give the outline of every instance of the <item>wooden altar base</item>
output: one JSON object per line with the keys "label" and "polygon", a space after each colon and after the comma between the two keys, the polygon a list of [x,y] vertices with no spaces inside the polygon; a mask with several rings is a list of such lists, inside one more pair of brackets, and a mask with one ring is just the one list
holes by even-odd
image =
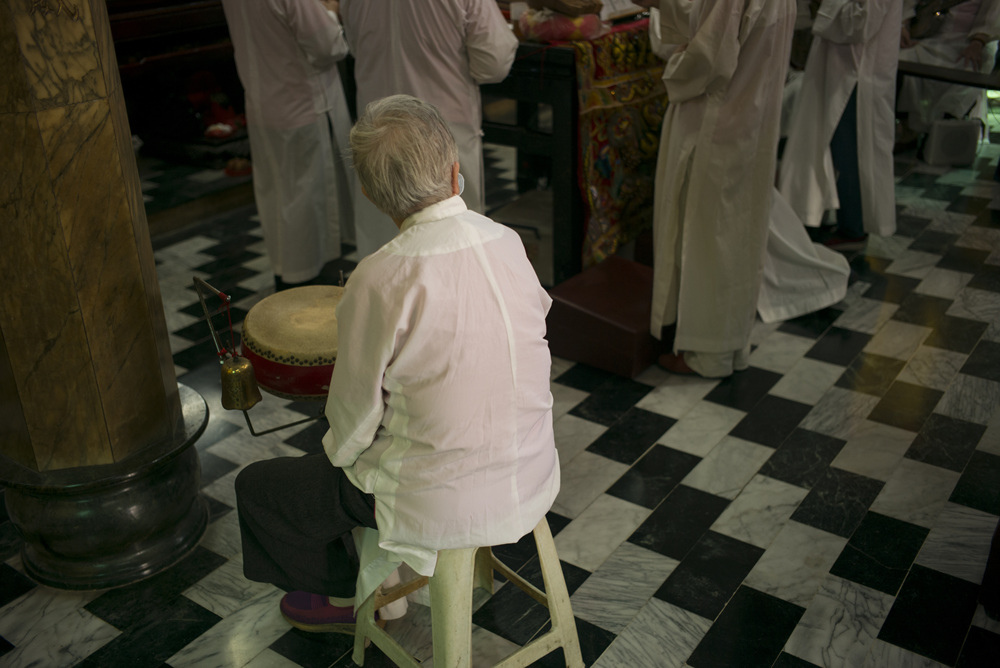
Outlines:
{"label": "wooden altar base", "polygon": [[639,374],[655,361],[659,344],[649,333],[653,277],[653,272],[650,267],[616,256],[611,256],[604,261],[561,283],[549,291],[554,302],[547,318],[547,337],[552,355],[573,361],[585,363],[600,369],[631,378]]}

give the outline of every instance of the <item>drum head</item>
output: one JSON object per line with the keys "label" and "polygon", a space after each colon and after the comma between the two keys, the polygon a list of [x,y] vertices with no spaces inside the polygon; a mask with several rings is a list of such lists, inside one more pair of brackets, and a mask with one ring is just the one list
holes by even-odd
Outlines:
{"label": "drum head", "polygon": [[258,383],[262,389],[281,397],[295,399],[325,399],[337,353],[337,323],[335,310],[343,294],[343,288],[336,286],[304,286],[275,293],[265,298],[251,308],[244,320],[242,331],[242,353],[252,362]]}

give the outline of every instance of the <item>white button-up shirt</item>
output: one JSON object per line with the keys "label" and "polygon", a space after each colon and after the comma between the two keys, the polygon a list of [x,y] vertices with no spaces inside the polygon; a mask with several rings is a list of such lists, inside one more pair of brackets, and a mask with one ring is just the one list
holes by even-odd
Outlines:
{"label": "white button-up shirt", "polygon": [[539,283],[516,232],[469,210],[457,195],[406,218],[397,237],[360,263],[349,279],[338,309],[338,353],[326,410],[330,428],[323,441],[328,456],[360,489],[375,495],[379,542],[391,561],[404,561],[420,574],[433,575],[437,550],[511,543],[530,532],[550,508],[559,490],[559,470],[552,426],[549,349],[545,338],[545,317],[552,301]]}

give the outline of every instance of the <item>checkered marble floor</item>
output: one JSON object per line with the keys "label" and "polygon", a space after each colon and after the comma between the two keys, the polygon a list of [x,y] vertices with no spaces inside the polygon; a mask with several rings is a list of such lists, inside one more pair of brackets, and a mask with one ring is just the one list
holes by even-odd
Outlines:
{"label": "checkered marble floor", "polygon": [[[610,667],[809,666],[1000,666],[1000,623],[988,619],[976,601],[991,536],[1000,516],[1000,186],[992,180],[1000,146],[986,145],[973,169],[933,168],[904,155],[897,166],[898,234],[873,240],[851,259],[854,279],[844,302],[797,320],[756,327],[750,369],[721,381],[669,375],[655,366],[629,380],[561,359],[554,360],[555,430],[562,468],[562,490],[549,516],[568,585],[587,665]],[[191,286],[195,274],[234,296],[234,322],[274,287],[252,207],[199,223],[180,236],[154,242],[179,381],[201,392],[210,406],[210,423],[198,446],[212,521],[199,547],[177,567],[134,585],[108,591],[66,592],[38,586],[22,573],[18,539],[5,514],[0,514],[0,666],[350,666],[351,637],[291,630],[278,614],[279,589],[243,580],[232,480],[247,462],[319,451],[322,423],[252,438],[239,414],[221,409],[215,356]],[[503,586],[474,613],[476,665],[497,659],[544,628],[545,610],[512,586]],[[429,610],[417,604],[388,628],[422,659],[430,654]],[[316,413],[317,406],[267,397],[251,414],[258,428]],[[526,541],[495,550],[511,566],[538,580],[537,557]],[[366,666],[390,665],[375,647],[368,649]],[[537,665],[562,665],[558,652]]]}

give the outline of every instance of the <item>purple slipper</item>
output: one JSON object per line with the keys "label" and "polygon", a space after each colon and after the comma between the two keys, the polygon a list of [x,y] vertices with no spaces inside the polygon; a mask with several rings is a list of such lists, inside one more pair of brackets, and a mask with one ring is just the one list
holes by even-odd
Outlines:
{"label": "purple slipper", "polygon": [[340,607],[330,604],[327,596],[312,594],[301,591],[293,591],[285,594],[281,599],[280,608],[282,615],[292,626],[305,631],[314,632],[339,632],[353,635],[355,631],[355,618],[353,606]]}

